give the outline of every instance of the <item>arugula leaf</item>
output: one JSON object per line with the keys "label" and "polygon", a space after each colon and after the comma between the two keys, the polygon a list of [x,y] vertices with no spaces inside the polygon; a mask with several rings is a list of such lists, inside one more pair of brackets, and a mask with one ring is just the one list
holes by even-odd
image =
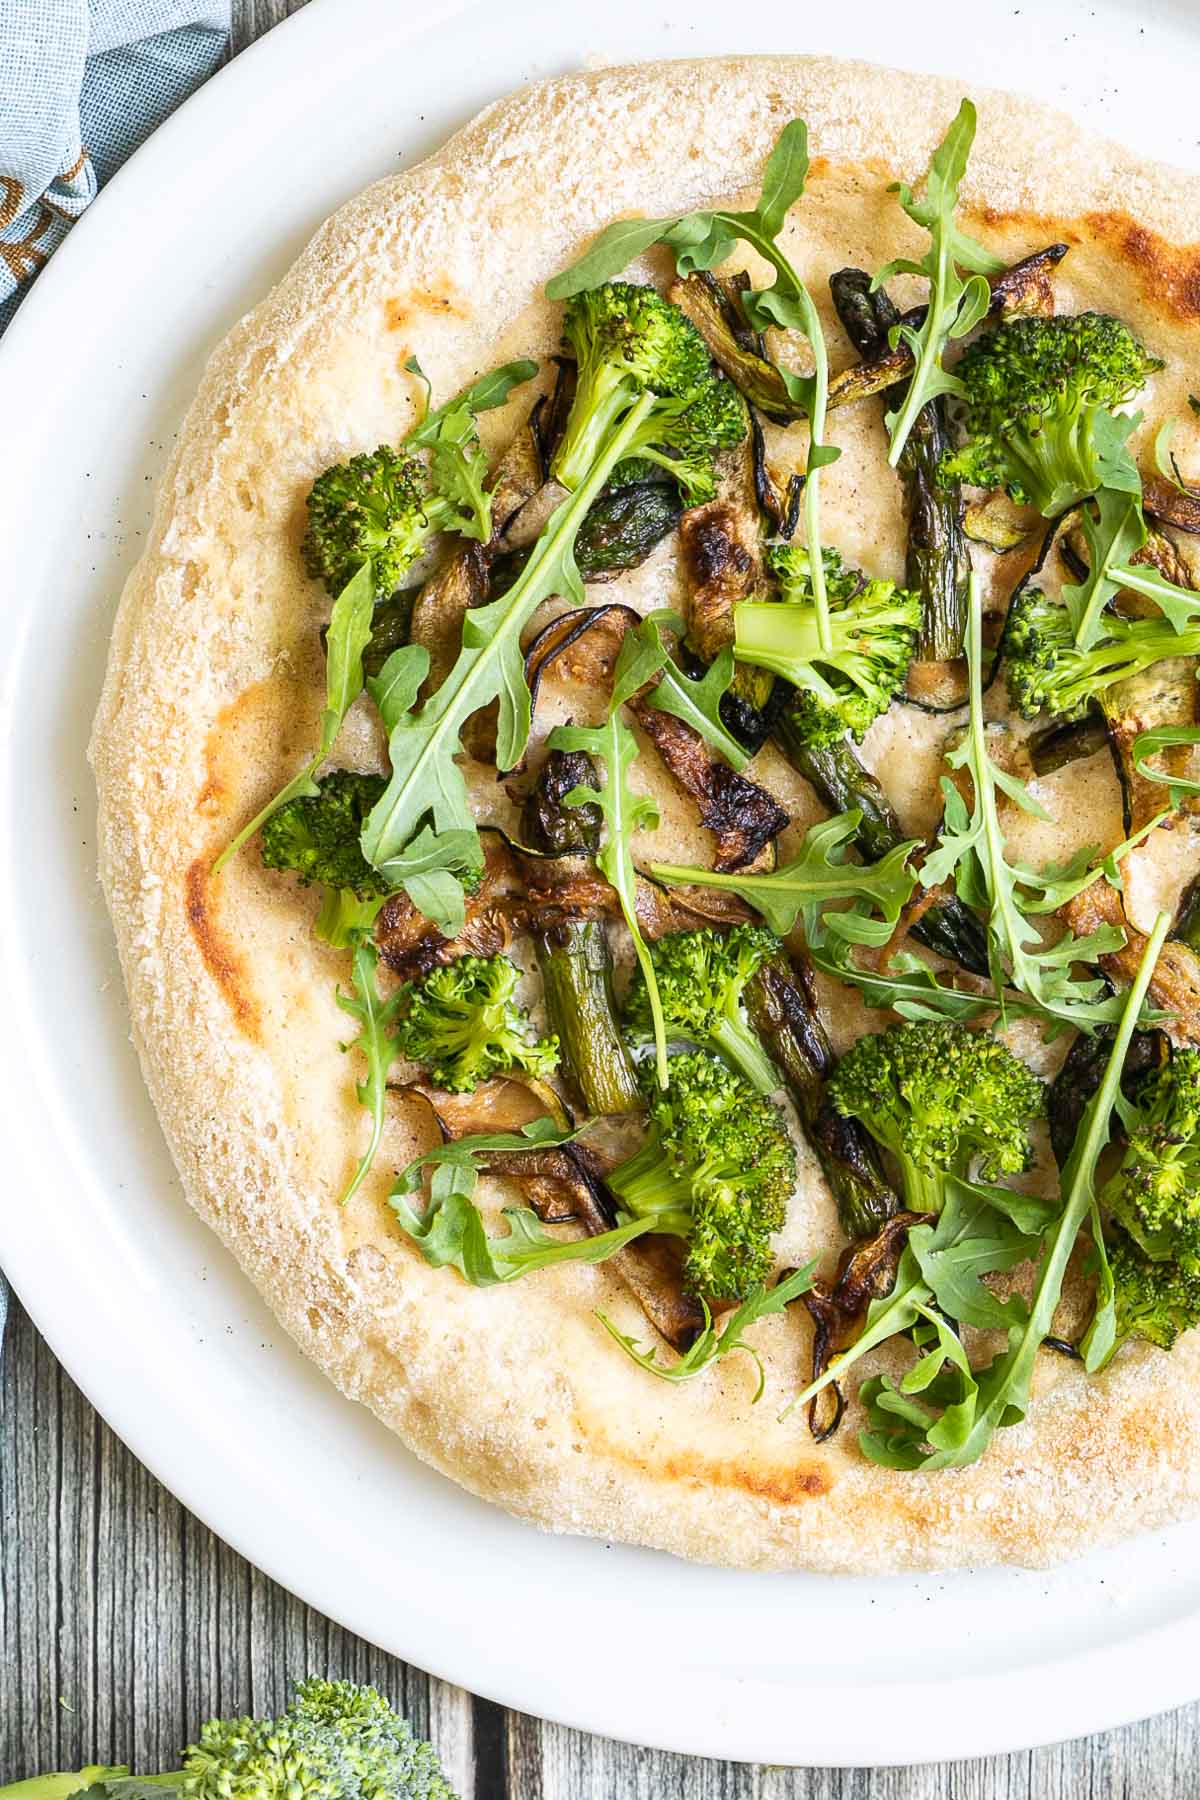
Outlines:
{"label": "arugula leaf", "polygon": [[1086,503],[1079,514],[1088,549],[1088,572],[1079,584],[1063,584],[1062,593],[1080,648],[1089,648],[1101,634],[1103,610],[1122,585],[1128,559],[1144,545],[1147,534],[1141,506],[1139,479],[1137,491],[1121,490],[1106,485],[1095,496],[1096,515]]}
{"label": "arugula leaf", "polygon": [[923,862],[919,877],[926,888],[941,884],[953,871],[957,892],[967,904],[987,909],[990,970],[994,992],[1002,997],[1010,985],[1045,1012],[1072,1026],[1090,1020],[1097,990],[1094,977],[1075,978],[1072,965],[1122,946],[1124,935],[1101,932],[1080,940],[1069,932],[1048,946],[1026,916],[1029,887],[1064,885],[1060,870],[1046,876],[1009,862],[998,814],[997,791],[1002,791],[1026,810],[1045,816],[1020,781],[998,768],[988,752],[982,693],[982,613],[978,577],[970,577],[966,647],[970,692],[970,719],[962,742],[946,754],[951,767],[968,769],[974,789],[970,811],[952,781],[942,780],[947,803],[941,838]]}
{"label": "arugula leaf", "polygon": [[803,196],[809,168],[806,124],[797,118],[785,125],[766,164],[758,205],[750,211],[703,210],[679,217],[617,222],[607,228],[579,261],[546,284],[549,299],[564,299],[614,278],[655,242],[663,242],[672,249],[679,274],[710,270],[733,254],[739,241],[752,246],[776,272],[771,287],[743,295],[743,310],[751,327],[762,332],[774,326],[799,331],[809,342],[813,358],[813,374],[802,376],[781,366],[778,371],[787,393],[808,418],[810,428],[804,494],[806,540],[812,567],[813,598],[822,650],[831,647],[825,574],[820,541],[819,470],[837,459],[841,450],[824,442],[827,415],[828,358],[819,316],[808,290],[775,241],[791,208]]}
{"label": "arugula leaf", "polygon": [[[921,201],[904,182],[893,184],[903,210],[913,222],[930,233],[930,249],[919,263],[903,257],[889,263],[875,276],[872,285],[875,290],[896,273],[928,277],[930,286],[927,316],[919,328],[898,323],[888,335],[893,345],[903,340],[913,352],[915,367],[900,406],[886,415],[890,437],[889,464],[896,467],[918,414],[928,402],[945,393],[962,394],[962,383],[943,368],[942,359],[947,343],[966,334],[985,316],[991,301],[986,275],[1000,271],[1004,263],[959,229],[955,221],[958,193],[976,131],[976,110],[966,98],[931,159]],[[959,269],[970,271],[965,280]]]}
{"label": "arugula leaf", "polygon": [[[460,655],[439,688],[418,708],[395,718],[388,737],[392,772],[387,788],[364,824],[362,846],[365,857],[389,881],[403,880],[403,853],[422,824],[429,820],[436,838],[476,831],[466,783],[457,761],[461,730],[472,713],[496,698],[499,702],[497,766],[509,769],[519,761],[530,733],[531,705],[520,646],[520,632],[539,604],[555,593],[582,605],[583,588],[573,553],[575,537],[590,506],[655,401],[648,393],[634,403],[589,476],[553,513],[513,586],[501,598],[465,614]],[[454,860],[447,851],[447,872]]]}
{"label": "arugula leaf", "polygon": [[[892,1291],[870,1303],[860,1336],[827,1366],[823,1373],[790,1401],[779,1417],[783,1419],[834,1381],[839,1381],[862,1356],[915,1325],[936,1298],[922,1266],[922,1258],[947,1293],[968,1293],[981,1308],[979,1276],[990,1268],[1009,1269],[1027,1256],[1028,1236],[1003,1211],[1009,1190],[957,1180],[949,1184],[946,1206],[934,1223],[913,1227],[900,1259]],[[1021,1213],[1022,1224],[1030,1223],[1031,1214]],[[1017,1196],[1018,1204],[1029,1197]]]}
{"label": "arugula leaf", "polygon": [[[974,1422],[978,1404],[979,1386],[958,1335],[939,1314],[921,1306],[919,1313],[924,1323],[913,1332],[913,1339],[926,1352],[896,1385],[885,1374],[863,1385],[860,1396],[866,1407],[871,1428],[859,1433],[860,1447],[870,1462],[911,1472],[923,1465],[926,1444],[949,1448],[964,1441]],[[911,1398],[917,1393],[924,1395],[930,1404]]]}
{"label": "arugula leaf", "polygon": [[637,876],[631,848],[634,831],[658,824],[658,809],[653,800],[630,789],[626,775],[639,754],[634,732],[620,719],[620,708],[644,683],[658,650],[635,632],[627,634],[618,657],[609,712],[603,725],[596,727],[559,726],[548,737],[550,749],[583,750],[599,758],[606,771],[604,787],[577,786],[563,797],[567,806],[598,804],[605,819],[605,838],[595,862],[616,892],[647,992],[654,1032],[657,1080],[662,1089],[670,1085],[665,1024],[654,966],[643,937],[636,911]]}
{"label": "arugula leaf", "polygon": [[1181,725],[1166,725],[1143,731],[1134,739],[1131,752],[1135,771],[1147,781],[1168,784],[1168,794],[1171,807],[1178,807],[1187,796],[1200,792],[1200,781],[1189,778],[1173,776],[1161,770],[1150,767],[1148,758],[1171,747],[1194,746],[1200,742],[1200,727]]}
{"label": "arugula leaf", "polygon": [[702,1300],[706,1325],[690,1348],[671,1364],[659,1362],[656,1348],[640,1349],[632,1336],[621,1332],[606,1314],[597,1311],[596,1316],[611,1336],[639,1366],[658,1377],[675,1382],[691,1379],[731,1352],[741,1350],[752,1358],[758,1369],[758,1385],[750,1403],[757,1404],[765,1388],[765,1371],[759,1354],[744,1338],[744,1332],[760,1319],[783,1312],[789,1303],[812,1286],[816,1264],[811,1263],[792,1273],[769,1289],[759,1284],[726,1320],[723,1328],[718,1333],[707,1304]]}
{"label": "arugula leaf", "polygon": [[[795,860],[770,872],[720,872],[701,867],[653,863],[648,872],[667,883],[707,886],[733,891],[757,909],[778,936],[787,936],[801,918],[809,945],[821,945],[827,933],[864,944],[886,944],[918,879],[907,863],[919,843],[914,839],[897,845],[878,862],[861,864],[845,861],[845,853],[861,822],[861,813],[852,809],[809,828]],[[823,908],[840,897],[869,903],[872,910],[823,913]]]}
{"label": "arugula leaf", "polygon": [[[809,951],[809,960],[822,972],[857,988],[868,1008],[892,1010],[907,1020],[949,1019],[969,1023],[990,1012],[999,1012],[1005,1020],[1036,1019],[1044,1025],[1043,1040],[1048,1042],[1070,1027],[1092,1034],[1100,1027],[1119,1021],[1124,997],[1110,992],[1106,981],[1099,977],[1078,981],[1069,1024],[1061,1015],[1035,1000],[1006,989],[964,990],[939,982],[935,971],[917,955],[901,949],[891,955],[883,971],[857,965],[850,942],[832,941]],[[1110,927],[1084,938],[1071,940],[1072,953],[1086,962],[1121,947],[1125,935]],[[1162,1021],[1170,1015],[1147,1008],[1141,1022],[1143,1026]]]}
{"label": "arugula leaf", "polygon": [[[1039,871],[1017,862],[1012,865],[1022,888],[1030,891],[1021,897],[1024,910],[1035,915],[1054,912],[1101,879],[1118,891],[1124,891],[1120,864],[1123,858],[1148,839],[1169,816],[1170,809],[1166,808],[1135,833],[1103,854],[1096,845],[1084,846],[1063,863],[1047,863]],[[1195,731],[1189,741],[1200,741],[1200,731]],[[1189,730],[1181,727],[1167,727],[1163,730]],[[1166,779],[1151,774],[1151,779]]]}
{"label": "arugula leaf", "polygon": [[290,781],[238,832],[212,865],[212,875],[218,874],[267,820],[292,799],[318,794],[315,772],[332,750],[345,715],[363,688],[362,655],[370,638],[374,599],[374,585],[370,563],[364,563],[344,586],[334,603],[326,636],[326,704],[321,713],[319,746],[307,765]]}
{"label": "arugula leaf", "polygon": [[367,1077],[356,1085],[357,1099],[371,1116],[371,1129],[367,1147],[338,1204],[344,1205],[351,1199],[370,1172],[382,1138],[386,1112],[387,1077],[398,1053],[391,1029],[407,997],[407,988],[401,984],[385,1002],[379,992],[377,982],[378,955],[372,943],[359,941],[355,947],[352,968],[353,993],[345,994],[339,986],[336,995],[337,1005],[359,1023],[359,1035],[351,1042],[341,1046],[344,1051],[359,1050],[367,1065]]}
{"label": "arugula leaf", "polygon": [[487,373],[441,407],[430,411],[428,404],[430,385],[415,354],[406,361],[405,368],[419,377],[426,389],[426,403],[421,420],[405,437],[404,442],[415,447],[429,446],[437,442],[444,420],[451,414],[462,412],[472,415],[497,408],[505,403],[512,389],[534,378],[538,372],[538,362],[527,359],[514,360]]}
{"label": "arugula leaf", "polygon": [[1128,589],[1154,601],[1176,632],[1181,632],[1194,622],[1200,609],[1200,592],[1171,582],[1153,567],[1127,564],[1114,564],[1109,571],[1109,577],[1117,588]]}
{"label": "arugula leaf", "polygon": [[702,678],[690,678],[673,660],[661,634],[665,628],[682,636],[686,626],[678,614],[665,610],[649,614],[631,635],[639,635],[660,658],[660,679],[647,697],[647,705],[676,717],[690,726],[737,771],[742,771],[752,758],[727,729],[720,716],[720,701],[731,683],[734,667],[733,647],[727,645],[709,666]]}
{"label": "arugula leaf", "polygon": [[[502,1213],[510,1228],[505,1236],[489,1237],[481,1214],[472,1201],[482,1160],[489,1151],[532,1150],[566,1144],[578,1136],[583,1127],[563,1132],[549,1116],[532,1121],[520,1131],[479,1134],[437,1147],[414,1160],[399,1176],[388,1201],[399,1226],[432,1267],[454,1266],[472,1286],[484,1287],[513,1280],[531,1271],[565,1261],[600,1263],[653,1226],[653,1217],[624,1221],[611,1231],[577,1240],[556,1239],[528,1208],[505,1208]],[[429,1201],[422,1215],[413,1210],[405,1197],[419,1191],[424,1167],[433,1166]]]}
{"label": "arugula leaf", "polygon": [[433,491],[458,509],[461,521],[457,528],[463,536],[487,543],[492,533],[491,495],[485,488],[489,465],[477,437],[476,415],[504,404],[513,388],[535,377],[539,364],[522,358],[491,371],[442,407],[429,410],[430,384],[415,354],[408,359],[404,367],[418,377],[425,387],[425,407],[421,421],[406,435],[405,444],[431,449],[429,472]]}
{"label": "arugula leaf", "polygon": [[[979,1377],[979,1403],[969,1431],[951,1446],[937,1447],[919,1465],[927,1470],[966,1465],[979,1459],[997,1428],[1019,1422],[1027,1413],[1036,1358],[1053,1325],[1067,1266],[1083,1223],[1096,1205],[1096,1171],[1099,1158],[1109,1139],[1111,1116],[1119,1089],[1125,1058],[1159,953],[1171,923],[1168,913],[1158,914],[1137,975],[1127,995],[1124,1012],[1100,1086],[1086,1108],[1063,1174],[1065,1202],[1060,1218],[1048,1237],[1026,1322],[1010,1330],[1008,1347]],[[1102,1325],[1097,1330],[1094,1346],[1097,1355],[1105,1333]]]}

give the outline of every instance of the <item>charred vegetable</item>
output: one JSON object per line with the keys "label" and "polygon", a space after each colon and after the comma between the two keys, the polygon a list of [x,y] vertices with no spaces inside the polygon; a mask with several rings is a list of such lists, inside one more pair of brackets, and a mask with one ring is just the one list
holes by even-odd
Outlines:
{"label": "charred vegetable", "polygon": [[[810,783],[823,802],[834,812],[857,811],[860,817],[855,840],[865,858],[878,862],[905,839],[899,819],[875,777],[864,767],[848,740],[817,748],[804,744],[786,714],[774,725],[775,740],[785,756]],[[984,977],[989,971],[986,935],[978,919],[953,893],[940,893],[911,926],[911,934],[933,951]]]}
{"label": "charred vegetable", "polygon": [[841,1228],[852,1241],[872,1237],[897,1210],[899,1202],[884,1177],[872,1141],[857,1121],[843,1116],[829,1103],[825,1083],[834,1065],[831,1047],[815,1008],[809,1002],[782,947],[762,963],[747,985],[743,996],[746,1016],[762,1048],[780,1073],[835,1199]]}
{"label": "charred vegetable", "polygon": [[[636,1111],[640,1104],[636,1080],[615,1017],[611,954],[603,922],[595,918],[565,918],[541,930],[535,915],[531,923],[550,1021],[559,1043],[565,1072],[591,1115]],[[595,786],[596,774],[590,759],[585,753],[551,750],[525,805],[522,818],[524,839],[540,856],[542,877],[558,858],[593,857],[599,847],[601,824],[597,808],[591,805],[566,807],[563,796],[577,788]]]}
{"label": "charred vegetable", "polygon": [[[897,464],[905,485],[908,519],[908,537],[905,582],[921,598],[921,623],[915,656],[922,662],[951,660],[961,655],[966,624],[966,595],[970,563],[963,528],[960,484],[941,475],[940,466],[950,447],[944,397],[927,402],[915,419]],[[830,285],[836,311],[853,345],[865,358],[881,354],[888,348],[888,334],[899,322],[899,313],[882,287],[874,288],[867,272],[849,267],[832,275]]]}

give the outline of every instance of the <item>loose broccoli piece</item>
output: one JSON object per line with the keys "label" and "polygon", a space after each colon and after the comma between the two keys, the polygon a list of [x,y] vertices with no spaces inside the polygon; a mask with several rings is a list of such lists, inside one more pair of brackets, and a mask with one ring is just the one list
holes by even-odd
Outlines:
{"label": "loose broccoli piece", "polygon": [[711,1301],[742,1299],[771,1272],[770,1236],[783,1224],[796,1173],[795,1153],[780,1109],[715,1057],[699,1052],[672,1058],[670,1089],[661,1091],[648,1064],[642,1074],[649,1107],[649,1134],[643,1146],[608,1176],[608,1184],[630,1216],[656,1218],[655,1230],[686,1239],[684,1278],[689,1290]]}
{"label": "loose broccoli piece", "polygon": [[1200,1051],[1175,1049],[1166,1063],[1148,1073],[1137,1088],[1135,1098],[1124,1119],[1126,1142],[1121,1164],[1101,1190],[1101,1204],[1152,1261],[1177,1263],[1200,1275]]}
{"label": "loose broccoli piece", "polygon": [[1081,717],[1108,689],[1167,658],[1200,655],[1200,621],[1189,621],[1178,631],[1162,615],[1133,619],[1107,611],[1101,621],[1102,638],[1083,650],[1075,643],[1075,630],[1066,607],[1049,600],[1041,590],[1032,587],[1017,594],[1011,604],[1003,640],[1009,696],[1026,719],[1043,710],[1065,721]]}
{"label": "loose broccoli piece", "polygon": [[980,336],[966,351],[954,371],[964,390],[962,409],[967,441],[941,464],[945,477],[988,488],[1005,487],[1015,499],[1036,506],[1046,517],[1056,517],[1104,485],[1106,458],[1119,452],[1124,437],[1096,427],[1100,416],[1130,399],[1164,363],[1148,353],[1124,324],[1108,315],[1088,312],[1072,316],[1016,318]]}
{"label": "loose broccoli piece", "polygon": [[1029,1123],[1045,1112],[1044,1084],[995,1037],[950,1023],[922,1022],[900,1025],[858,1041],[837,1066],[829,1082],[828,1096],[841,1115],[856,1118],[899,1162],[908,1208],[918,1212],[939,1212],[944,1204],[947,1175],[966,1175],[976,1161],[983,1180],[1026,1169],[1032,1160]]}
{"label": "loose broccoli piece", "polygon": [[823,551],[832,641],[828,654],[820,649],[808,551],[798,543],[779,543],[768,549],[767,561],[778,580],[784,605],[752,601],[735,606],[735,653],[739,661],[752,663],[784,677],[798,691],[790,709],[799,741],[814,749],[840,742],[848,732],[858,741],[903,686],[915,650],[921,621],[920,595],[844,567],[840,553],[830,548]]}
{"label": "loose broccoli piece", "polygon": [[577,294],[567,303],[563,332],[578,361],[576,392],[562,441],[554,458],[553,475],[570,490],[579,486],[595,465],[606,440],[642,394],[659,397],[642,422],[626,457],[617,465],[616,478],[624,482],[662,467],[677,481],[689,505],[711,498],[715,490],[714,454],[742,442],[746,431],[745,407],[732,384],[714,375],[704,340],[683,313],[649,287],[617,281]]}
{"label": "loose broccoli piece", "polygon": [[430,491],[426,470],[418,459],[383,444],[372,453],[358,455],[325,471],[315,482],[308,496],[308,527],[300,549],[308,575],[323,581],[330,594],[336,596],[365,561],[372,565],[376,599],[387,599],[398,587],[403,576],[435,534],[446,529],[477,530],[475,514],[463,511],[452,501]]}
{"label": "loose broccoli piece", "polygon": [[1116,1333],[1113,1351],[1130,1337],[1140,1337],[1165,1350],[1170,1350],[1181,1333],[1200,1324],[1200,1266],[1151,1259],[1125,1234],[1114,1233],[1110,1239],[1106,1234],[1106,1251],[1115,1289]]}
{"label": "loose broccoli piece", "polygon": [[336,947],[345,947],[358,934],[370,930],[390,890],[362,854],[360,839],[363,822],[387,784],[382,776],[339,770],[326,775],[318,784],[319,793],[292,799],[265,821],[261,834],[261,857],[266,867],[295,873],[303,884],[320,883],[325,891],[317,925],[318,935]]}
{"label": "loose broccoli piece", "polygon": [[[669,934],[649,947],[667,1028],[719,1054],[762,1093],[771,1093],[781,1086],[781,1077],[749,1023],[743,1004],[744,989],[763,964],[781,951],[780,939],[763,927],[740,925],[727,932],[706,928]],[[625,1005],[627,1024],[649,1037],[653,1028],[645,983],[639,974],[633,981]]]}
{"label": "loose broccoli piece", "polygon": [[340,1800],[455,1800],[431,1746],[418,1738],[375,1689],[341,1681],[311,1679],[299,1684],[293,1701],[282,1718],[210,1720],[186,1752],[179,1772],[131,1777],[125,1769],[91,1767],[76,1775],[54,1774],[0,1788],[0,1800],[66,1800],[74,1794],[92,1800],[145,1800],[151,1792],[180,1800]]}
{"label": "loose broccoli piece", "polygon": [[558,1038],[536,1039],[526,1013],[514,1000],[521,972],[510,960],[499,954],[489,957],[464,956],[411,985],[408,1002],[395,1031],[397,1054],[422,1065],[437,1085],[451,1092],[468,1092],[490,1077],[518,1072],[545,1079],[559,1063]]}

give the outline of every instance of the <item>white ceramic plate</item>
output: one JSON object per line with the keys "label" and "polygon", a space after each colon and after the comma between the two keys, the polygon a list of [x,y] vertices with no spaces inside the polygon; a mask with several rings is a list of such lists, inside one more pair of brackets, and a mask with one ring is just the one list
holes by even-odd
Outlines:
{"label": "white ceramic plate", "polygon": [[600,1543],[546,1537],[475,1501],[413,1460],[365,1411],[341,1399],[279,1333],[247,1282],[185,1206],[131,1052],[121,981],[93,866],[93,789],[83,756],[116,598],[148,519],[152,486],[210,348],[281,273],[340,199],[440,142],[482,104],[528,79],[604,60],[741,51],[828,50],[1033,90],[1150,153],[1195,165],[1195,28],[1188,5],[990,0],[811,8],[770,0],[737,13],[725,0],[607,0],[596,26],[559,1],[476,6],[320,0],[217,77],[135,156],[56,256],[0,348],[0,568],[4,576],[1,947],[6,1001],[0,1043],[0,1103],[5,1119],[0,1259],[56,1352],[120,1435],[182,1500],[255,1563],[325,1612],[405,1658],[503,1703],[610,1735],[702,1755],[805,1764],[897,1763],[1005,1751],[1104,1727],[1200,1696],[1200,1529],[1178,1529],[1051,1575],[1007,1571],[874,1581],[734,1575]]}

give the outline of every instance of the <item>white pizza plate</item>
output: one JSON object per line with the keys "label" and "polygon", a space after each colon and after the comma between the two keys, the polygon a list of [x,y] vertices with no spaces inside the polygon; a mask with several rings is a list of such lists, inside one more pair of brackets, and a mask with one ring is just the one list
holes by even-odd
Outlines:
{"label": "white pizza plate", "polygon": [[4,1151],[0,1260],[55,1351],[122,1438],[187,1505],[255,1563],[326,1613],[404,1658],[510,1706],[610,1735],[685,1752],[774,1763],[885,1764],[977,1755],[1083,1734],[1200,1697],[1200,1529],[1176,1528],[1053,1574],[985,1571],[929,1579],[845,1580],[732,1574],[606,1544],[545,1536],[474,1500],[415,1461],[364,1410],[341,1399],[280,1333],[237,1268],[188,1211],[138,1074],[111,935],[93,869],[93,788],[83,755],[117,595],[147,525],[152,487],[210,348],[285,269],[326,214],[367,182],[434,147],[484,103],[529,79],[603,61],[727,52],[832,51],[1034,91],[1150,154],[1197,165],[1193,73],[1200,33],[1189,5],[987,1],[809,7],[773,0],[738,10],[723,0],[608,0],[599,11],[531,0],[484,6],[320,0],[225,69],[131,160],[54,259],[0,347],[0,566],[4,584],[3,687],[0,1088]]}

